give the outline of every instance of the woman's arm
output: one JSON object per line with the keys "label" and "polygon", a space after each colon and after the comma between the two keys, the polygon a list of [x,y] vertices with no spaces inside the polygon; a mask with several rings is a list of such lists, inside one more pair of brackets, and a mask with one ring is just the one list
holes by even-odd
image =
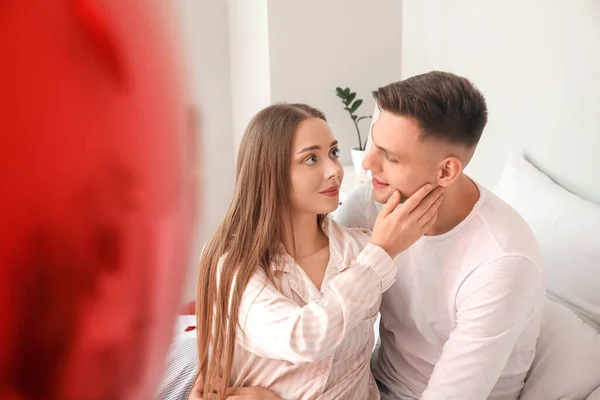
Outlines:
{"label": "woman's arm", "polygon": [[410,246],[433,225],[441,199],[442,188],[431,191],[431,185],[424,185],[399,208],[400,194],[396,190],[379,214],[369,243],[358,256],[353,265],[331,281],[328,289],[321,299],[313,301],[302,307],[282,295],[270,281],[262,270],[257,271],[251,278],[245,290],[240,306],[237,340],[240,345],[258,356],[297,363],[317,361],[332,353],[349,331],[365,318],[367,311],[375,305],[382,293],[393,284],[397,270],[393,257]]}
{"label": "woman's arm", "polygon": [[391,257],[380,247],[368,244],[353,265],[331,281],[328,289],[321,299],[313,301],[302,307],[281,294],[262,270],[256,272],[251,278],[244,293],[240,307],[239,328],[237,336],[238,343],[247,350],[261,357],[284,360],[294,363],[311,362],[317,361],[332,353],[348,332],[363,320],[368,310],[374,306],[383,292],[395,281],[396,267]]}

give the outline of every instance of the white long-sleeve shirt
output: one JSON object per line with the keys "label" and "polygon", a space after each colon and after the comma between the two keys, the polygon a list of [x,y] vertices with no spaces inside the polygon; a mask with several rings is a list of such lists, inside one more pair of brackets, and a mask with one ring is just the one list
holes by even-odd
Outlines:
{"label": "white long-sleeve shirt", "polygon": [[[438,236],[425,236],[395,259],[398,269],[396,283],[382,296],[380,333],[381,343],[373,358],[372,366],[375,377],[394,396],[401,399],[450,400],[517,399],[533,359],[539,329],[544,286],[540,269],[541,256],[534,236],[519,214],[492,193],[479,186],[480,198],[467,218],[449,232]],[[369,182],[352,193],[337,212],[335,219],[342,225],[372,229],[380,206],[372,197],[372,186]]]}

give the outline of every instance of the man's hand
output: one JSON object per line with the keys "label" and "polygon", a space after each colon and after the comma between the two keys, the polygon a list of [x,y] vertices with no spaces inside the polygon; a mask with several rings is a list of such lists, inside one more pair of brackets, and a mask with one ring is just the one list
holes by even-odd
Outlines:
{"label": "man's hand", "polygon": [[228,394],[227,399],[230,400],[282,400],[279,396],[272,392],[266,389],[259,387],[242,387],[240,388],[236,388],[228,389]]}
{"label": "man's hand", "polygon": [[[241,387],[239,388],[232,388],[228,389],[226,398],[229,400],[282,400],[278,395],[266,389],[259,387]],[[202,388],[203,390],[202,380],[198,377],[189,395],[188,400],[205,400],[202,396]]]}
{"label": "man's hand", "polygon": [[403,203],[402,207],[397,207],[400,202],[401,194],[396,190],[380,212],[375,223],[371,239],[371,243],[384,249],[392,258],[412,245],[433,226],[437,217],[437,212],[443,198],[443,188],[439,187],[433,190],[431,185],[425,185]]}
{"label": "man's hand", "polygon": [[203,382],[202,377],[199,373],[190,392],[188,396],[187,400],[202,400],[203,386]]}

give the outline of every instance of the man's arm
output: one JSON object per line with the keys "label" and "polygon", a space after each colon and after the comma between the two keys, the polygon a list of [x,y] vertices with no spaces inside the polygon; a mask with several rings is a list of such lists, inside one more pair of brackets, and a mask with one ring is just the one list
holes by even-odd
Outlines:
{"label": "man's arm", "polygon": [[489,396],[502,373],[520,335],[541,306],[544,290],[542,276],[537,266],[526,258],[518,256],[507,256],[488,263],[472,273],[465,281],[458,293],[456,301],[457,313],[457,324],[443,348],[441,356],[434,369],[427,388],[422,396],[422,400],[447,399],[476,400],[485,399]]}
{"label": "man's arm", "polygon": [[[228,388],[226,398],[228,400],[283,400],[278,395],[271,391],[260,387],[241,387],[237,388]],[[203,385],[200,376],[196,380],[193,387],[188,395],[187,400],[204,400],[203,393]]]}

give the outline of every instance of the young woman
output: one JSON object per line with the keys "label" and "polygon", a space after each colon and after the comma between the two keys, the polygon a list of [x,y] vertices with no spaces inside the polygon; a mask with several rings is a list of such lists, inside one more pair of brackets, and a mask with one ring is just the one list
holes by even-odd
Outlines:
{"label": "young woman", "polygon": [[441,200],[439,188],[427,196],[431,188],[425,187],[398,208],[400,194],[396,193],[381,212],[372,235],[366,230],[340,227],[326,215],[338,206],[343,169],[339,161],[338,145],[322,113],[310,106],[298,104],[281,104],[268,107],[257,114],[249,124],[240,146],[237,168],[237,182],[232,202],[223,221],[204,249],[199,266],[197,309],[198,346],[200,367],[198,380],[203,383],[203,399],[223,399],[227,397],[227,387],[258,386],[268,389],[284,399],[379,399],[379,393],[368,367],[374,339],[373,326],[382,293],[393,284],[397,272],[393,257],[408,247],[432,226]]}

